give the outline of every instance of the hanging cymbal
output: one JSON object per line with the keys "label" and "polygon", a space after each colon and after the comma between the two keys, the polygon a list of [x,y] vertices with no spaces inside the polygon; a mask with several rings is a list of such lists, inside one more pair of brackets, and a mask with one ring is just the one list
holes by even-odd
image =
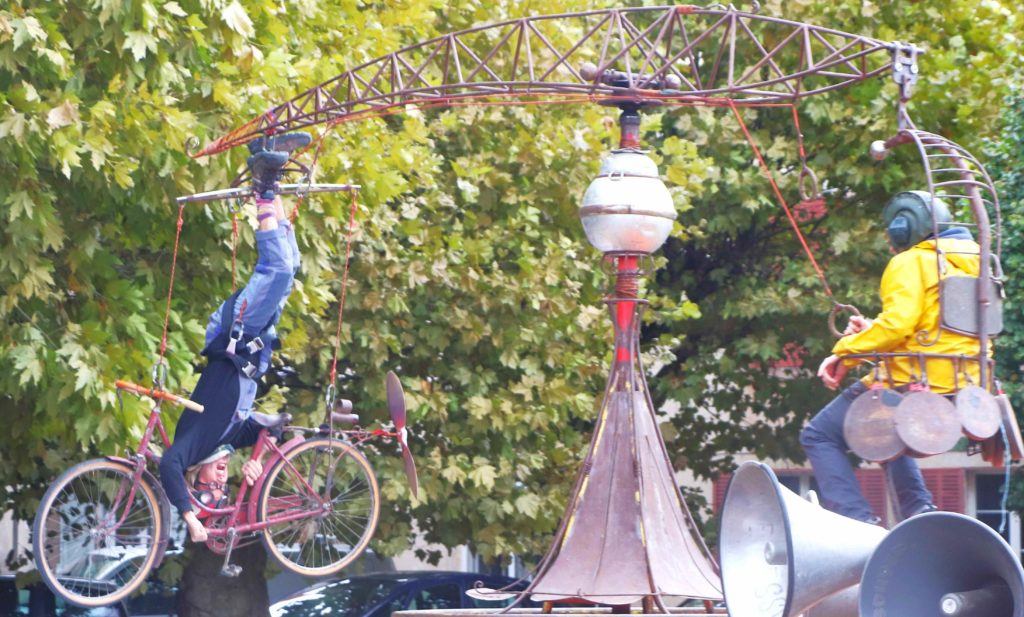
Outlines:
{"label": "hanging cymbal", "polygon": [[858,456],[866,460],[876,462],[884,462],[894,459],[904,453],[906,446],[895,431],[894,414],[903,397],[898,391],[884,388],[872,388],[857,397],[851,405],[845,417],[843,429],[847,445]]}
{"label": "hanging cymbal", "polygon": [[960,390],[955,397],[955,405],[963,431],[971,439],[980,441],[995,435],[1003,419],[996,398],[985,389],[978,386],[968,385]]}
{"label": "hanging cymbal", "polygon": [[956,408],[947,398],[927,390],[921,390],[907,394],[897,408],[894,416],[896,431],[913,455],[918,456],[930,456],[946,452],[953,448],[961,436],[961,427]]}

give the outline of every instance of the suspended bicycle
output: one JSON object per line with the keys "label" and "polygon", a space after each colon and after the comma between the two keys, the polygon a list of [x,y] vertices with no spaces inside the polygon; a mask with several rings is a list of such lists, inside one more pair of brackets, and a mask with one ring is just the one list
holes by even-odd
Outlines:
{"label": "suspended bicycle", "polygon": [[[254,483],[243,482],[234,500],[211,503],[190,493],[190,501],[207,531],[206,547],[224,557],[222,575],[237,576],[242,568],[230,562],[233,549],[259,539],[282,567],[304,576],[332,576],[357,559],[374,534],[380,511],[380,492],[371,466],[360,449],[370,439],[398,440],[414,496],[417,491],[416,469],[406,440],[404,392],[394,372],[387,375],[387,404],[393,423],[393,430],[361,428],[349,400],[334,398],[338,351],[336,346],[327,389],[325,424],[314,428],[293,425],[291,415],[251,414],[260,427],[249,461],[266,461]],[[33,526],[33,549],[37,568],[49,589],[69,602],[87,608],[117,603],[135,591],[164,557],[171,539],[169,502],[163,487],[149,467],[162,459],[152,446],[156,437],[166,451],[172,445],[160,414],[162,402],[171,402],[201,413],[203,405],[165,391],[168,323],[184,209],[187,203],[216,200],[245,200],[253,194],[241,176],[233,188],[177,198],[179,213],[160,357],[153,369],[153,386],[149,388],[125,381],[115,382],[118,390],[148,396],[155,401],[137,450],[124,457],[110,456],[87,461],[69,468],[50,486],[40,503]],[[302,184],[274,184],[277,194],[349,191],[355,214],[355,186],[311,183],[309,169],[299,165],[308,180]],[[302,140],[281,136],[276,147],[289,152]],[[281,444],[269,436],[273,433],[292,435]],[[339,329],[344,294],[339,303]]]}
{"label": "suspended bicycle", "polygon": [[[223,575],[236,576],[242,568],[229,562],[234,548],[257,537],[282,567],[304,576],[326,576],[339,572],[361,554],[373,535],[380,512],[380,493],[374,473],[360,446],[372,439],[398,440],[414,495],[417,489],[416,470],[406,441],[404,393],[394,372],[387,373],[387,402],[394,430],[360,428],[350,400],[339,399],[330,413],[330,423],[316,428],[292,426],[290,414],[253,416],[264,426],[249,460],[267,459],[263,472],[251,487],[244,481],[230,506],[211,507],[192,496],[193,507],[204,514],[208,533],[207,548],[224,555]],[[52,591],[75,605],[93,607],[116,603],[131,594],[161,562],[169,543],[170,507],[161,486],[148,467],[160,458],[151,446],[155,432],[165,448],[171,444],[161,418],[161,401],[170,401],[201,412],[200,405],[167,392],[120,381],[116,385],[121,390],[151,397],[156,401],[136,453],[124,457],[108,456],[73,465],[52,484],[40,503],[33,526],[33,550],[42,579]],[[270,429],[282,428],[294,436],[280,444],[269,438]],[[334,429],[335,422],[353,428]]]}

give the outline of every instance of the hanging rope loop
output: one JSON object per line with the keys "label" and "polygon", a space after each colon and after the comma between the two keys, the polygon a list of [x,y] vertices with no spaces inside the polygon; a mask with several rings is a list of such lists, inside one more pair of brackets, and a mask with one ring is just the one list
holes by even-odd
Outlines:
{"label": "hanging rope loop", "polygon": [[808,166],[804,165],[799,175],[798,185],[798,189],[802,202],[809,202],[813,200],[821,199],[821,194],[817,177],[815,173]]}

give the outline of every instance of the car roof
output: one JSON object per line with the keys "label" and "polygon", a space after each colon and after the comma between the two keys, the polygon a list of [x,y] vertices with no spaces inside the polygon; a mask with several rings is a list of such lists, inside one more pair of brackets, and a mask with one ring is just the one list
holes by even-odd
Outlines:
{"label": "car roof", "polygon": [[497,578],[504,579],[508,577],[483,573],[452,571],[444,571],[429,570],[425,571],[404,571],[377,573],[366,574],[340,578],[339,580],[425,580],[437,578],[455,578],[492,579]]}
{"label": "car roof", "polygon": [[373,573],[343,577],[321,581],[310,586],[295,592],[283,600],[293,599],[306,594],[334,586],[347,581],[356,582],[362,582],[387,581],[402,584],[437,581],[466,582],[485,581],[491,584],[508,584],[517,580],[505,576],[471,572],[451,571],[427,570],[423,571],[402,571]]}

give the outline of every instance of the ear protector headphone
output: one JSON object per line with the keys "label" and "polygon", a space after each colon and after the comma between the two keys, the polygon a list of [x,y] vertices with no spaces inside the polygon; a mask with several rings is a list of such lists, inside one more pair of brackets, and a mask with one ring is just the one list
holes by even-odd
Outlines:
{"label": "ear protector headphone", "polygon": [[948,207],[942,200],[933,198],[927,191],[906,191],[894,195],[884,208],[883,215],[890,244],[898,251],[902,252],[934,234],[936,227],[941,228],[952,223],[952,216]]}

